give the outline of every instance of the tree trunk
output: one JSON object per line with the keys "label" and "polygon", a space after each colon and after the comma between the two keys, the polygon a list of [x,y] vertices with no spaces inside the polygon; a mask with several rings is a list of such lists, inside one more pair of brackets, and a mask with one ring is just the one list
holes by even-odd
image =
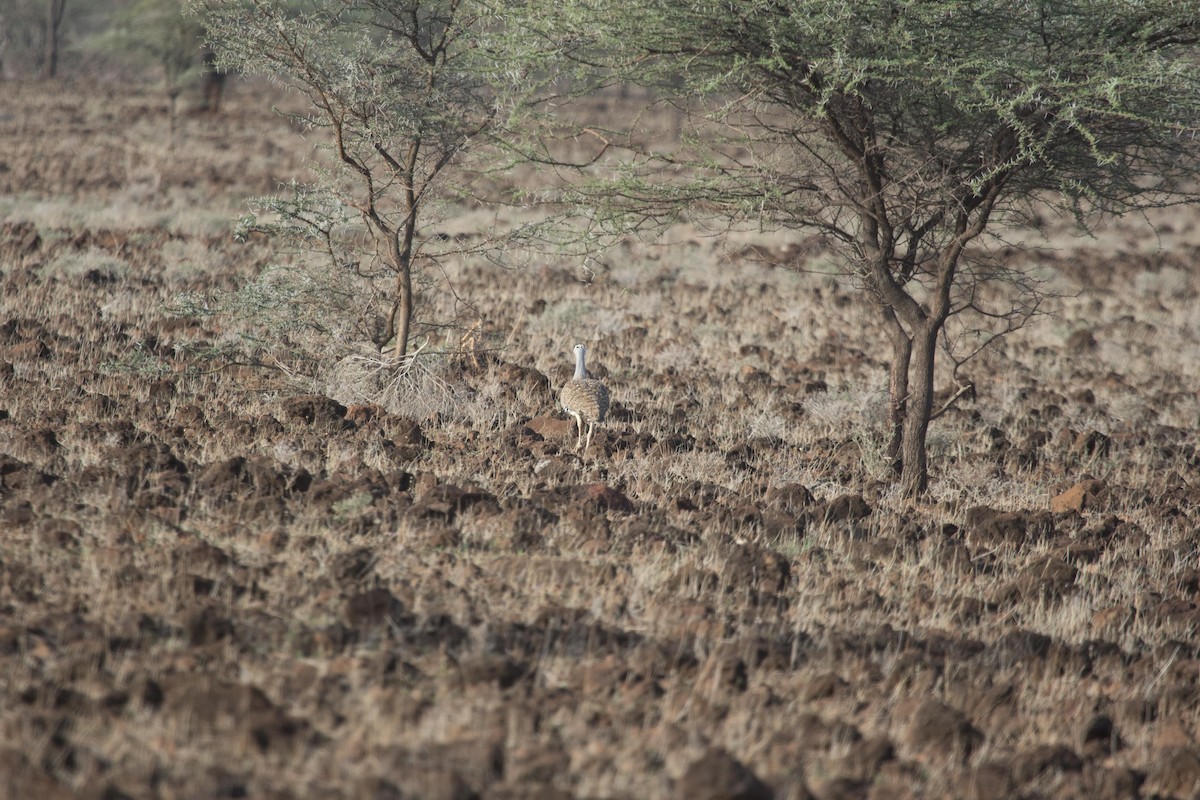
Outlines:
{"label": "tree trunk", "polygon": [[52,79],[57,76],[62,21],[65,11],[66,0],[47,0],[47,7],[43,72],[43,78]]}
{"label": "tree trunk", "polygon": [[415,227],[410,220],[401,231],[393,231],[389,238],[389,244],[391,260],[396,273],[394,292],[387,330],[383,340],[377,343],[381,350],[390,338],[395,339],[395,358],[398,363],[406,357],[410,333],[413,307],[412,268],[412,252],[415,233]]}
{"label": "tree trunk", "polygon": [[413,305],[412,288],[411,262],[409,258],[405,258],[397,275],[396,285],[398,320],[396,339],[396,361],[402,360],[406,357],[410,332]]}
{"label": "tree trunk", "polygon": [[893,354],[889,377],[889,421],[891,429],[891,435],[886,454],[893,472],[897,474],[901,474],[903,463],[901,452],[909,389],[909,374],[912,350],[912,341],[901,325],[894,311],[885,308],[885,315],[892,344]]}
{"label": "tree trunk", "polygon": [[935,356],[937,338],[942,323],[932,318],[913,334],[911,356],[912,371],[909,400],[904,419],[901,451],[902,467],[900,482],[902,494],[906,497],[915,498],[926,490],[928,482],[926,445],[927,432],[933,405]]}

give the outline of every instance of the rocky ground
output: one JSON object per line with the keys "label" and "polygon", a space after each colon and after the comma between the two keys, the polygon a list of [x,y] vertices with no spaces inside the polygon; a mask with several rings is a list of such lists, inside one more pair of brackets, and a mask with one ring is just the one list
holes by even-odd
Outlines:
{"label": "rocky ground", "polygon": [[[468,358],[443,358],[386,390],[333,368],[322,382],[202,355],[233,332],[219,316],[179,316],[179,295],[235,288],[277,257],[276,242],[231,237],[240,197],[266,191],[300,171],[310,143],[267,106],[295,100],[239,83],[220,116],[186,116],[169,150],[161,97],[138,89],[7,84],[0,139],[0,795],[17,798],[991,798],[1188,798],[1200,791],[1200,454],[1200,282],[1196,209],[1175,210],[1155,234],[1133,219],[1088,240],[1048,231],[1043,253],[1012,252],[1057,293],[1053,313],[995,345],[959,372],[975,384],[931,429],[932,489],[923,503],[904,503],[891,488],[883,457],[887,352],[872,311],[851,287],[819,271],[822,254],[794,237],[745,234],[716,242],[681,227],[665,244],[626,246],[592,270],[549,257],[517,270],[462,263],[453,277],[479,318],[482,346]],[[612,417],[583,458],[554,400],[580,340],[615,398]]]}

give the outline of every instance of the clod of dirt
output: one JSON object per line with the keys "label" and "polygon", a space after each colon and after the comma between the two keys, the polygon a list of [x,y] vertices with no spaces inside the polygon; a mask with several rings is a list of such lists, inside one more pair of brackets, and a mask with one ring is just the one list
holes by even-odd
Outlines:
{"label": "clod of dirt", "polygon": [[1089,718],[1079,730],[1079,747],[1086,755],[1103,757],[1111,755],[1123,748],[1123,743],[1117,731],[1112,718],[1104,714],[1098,714]]}
{"label": "clod of dirt", "polygon": [[871,515],[872,509],[860,494],[848,494],[837,497],[825,504],[823,511],[818,508],[817,517],[827,523],[833,523],[845,521],[858,521]]}
{"label": "clod of dirt", "polygon": [[282,496],[287,488],[287,480],[278,468],[278,464],[262,456],[235,456],[209,465],[202,470],[196,480],[196,489],[204,498],[214,502],[236,498],[271,496]]}
{"label": "clod of dirt", "polygon": [[814,504],[815,499],[811,492],[803,485],[796,483],[789,483],[773,487],[767,491],[762,503],[766,508],[778,510],[788,514],[799,514]]}
{"label": "clod of dirt", "polygon": [[1098,343],[1092,331],[1085,328],[1077,330],[1068,336],[1064,343],[1064,349],[1077,355],[1091,353],[1097,349]]}
{"label": "clod of dirt", "polygon": [[999,669],[1007,669],[1019,665],[1029,666],[1032,662],[1044,659],[1050,651],[1053,643],[1049,637],[1026,630],[1015,630],[1002,636],[987,649],[989,655]]}
{"label": "clod of dirt", "polygon": [[1195,797],[1200,790],[1200,748],[1193,746],[1179,746],[1167,750],[1158,755],[1148,771],[1146,789],[1159,795],[1171,797]]}
{"label": "clod of dirt", "polygon": [[1075,484],[1051,499],[1050,503],[1051,511],[1056,514],[1074,511],[1094,510],[1101,501],[1107,491],[1107,486],[1103,480],[1087,480]]}
{"label": "clod of dirt", "polygon": [[498,514],[501,510],[498,500],[490,493],[478,490],[468,489],[452,484],[441,484],[433,487],[420,496],[411,508],[410,513],[419,518],[442,520],[450,525],[461,512],[471,508],[477,513]]}
{"label": "clod of dirt", "polygon": [[723,582],[728,591],[743,591],[747,589],[765,593],[774,593],[782,591],[790,576],[790,565],[786,558],[773,551],[749,546],[735,548],[728,552],[724,566],[721,572]]}
{"label": "clod of dirt", "polygon": [[1012,762],[1012,773],[1015,780],[1022,785],[1028,783],[1048,772],[1079,772],[1083,765],[1080,757],[1065,745],[1042,745],[1015,757]]}
{"label": "clod of dirt", "polygon": [[524,426],[534,433],[548,440],[565,439],[573,433],[575,424],[572,420],[550,415],[541,415],[530,419]]}
{"label": "clod of dirt", "polygon": [[989,761],[978,765],[972,769],[966,780],[965,793],[965,800],[992,800],[996,798],[1016,797],[1016,786],[1008,764],[996,761]]}
{"label": "clod of dirt", "polygon": [[635,507],[633,503],[621,492],[602,483],[594,483],[581,487],[579,494],[579,500],[581,505],[595,510],[600,513],[615,511],[623,513],[632,513]]}
{"label": "clod of dirt", "polygon": [[1110,437],[1096,430],[1075,433],[1068,449],[1070,454],[1083,458],[1100,457],[1107,456],[1111,450],[1112,442]]}
{"label": "clod of dirt", "polygon": [[51,485],[57,480],[56,476],[38,470],[27,463],[11,456],[0,454],[0,495],[4,494],[6,490],[20,490]]}
{"label": "clod of dirt", "polygon": [[206,606],[189,612],[185,617],[183,626],[190,644],[194,647],[198,647],[211,644],[228,638],[233,635],[234,629],[233,623],[211,606]]}
{"label": "clod of dirt", "polygon": [[1019,602],[1028,602],[1034,600],[1048,601],[1059,599],[1067,593],[1074,585],[1078,570],[1059,557],[1047,556],[1036,561],[1021,571],[1017,578],[1002,585],[988,596],[988,602],[993,605],[999,607]]}
{"label": "clod of dirt", "polygon": [[676,782],[672,796],[681,800],[772,800],[775,794],[755,774],[725,751],[714,747],[691,764],[680,779]]}
{"label": "clod of dirt", "polygon": [[962,712],[930,697],[921,703],[908,714],[901,713],[901,718],[909,718],[909,722],[902,731],[900,742],[920,759],[933,763],[949,760],[964,764],[983,741],[983,734],[974,727]]}
{"label": "clod of dirt", "polygon": [[1043,539],[1053,533],[1053,521],[1046,516],[999,511],[988,507],[978,506],[967,510],[964,526],[964,536],[968,544],[973,547],[981,547],[990,550],[1002,547],[1017,547]]}
{"label": "clod of dirt", "polygon": [[347,410],[345,406],[325,396],[309,394],[289,398],[282,403],[282,408],[285,418],[294,423],[302,423],[323,430],[341,430],[351,427],[352,423],[346,419]]}
{"label": "clod of dirt", "polygon": [[411,460],[417,458],[427,449],[429,442],[418,422],[410,418],[391,415],[378,405],[358,405],[349,407],[346,412],[346,420],[357,429],[355,439],[366,444],[380,446],[392,457],[399,460]]}
{"label": "clod of dirt", "polygon": [[401,619],[405,611],[403,603],[387,589],[381,587],[352,595],[346,599],[343,610],[343,620],[348,627],[354,628],[374,626]]}
{"label": "clod of dirt", "polygon": [[509,396],[515,398],[519,393],[524,392],[532,399],[537,406],[550,406],[555,404],[550,379],[536,369],[506,362],[497,364],[495,371],[495,378],[500,381]]}

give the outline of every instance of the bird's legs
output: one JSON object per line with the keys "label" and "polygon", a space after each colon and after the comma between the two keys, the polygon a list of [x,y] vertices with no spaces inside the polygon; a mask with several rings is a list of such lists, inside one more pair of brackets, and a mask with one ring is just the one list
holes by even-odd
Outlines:
{"label": "bird's legs", "polygon": [[587,432],[586,443],[584,447],[584,453],[590,448],[590,443],[592,439],[594,428],[595,422],[589,422],[588,428]]}
{"label": "bird's legs", "polygon": [[576,424],[578,437],[577,440],[576,451],[580,450],[581,445],[583,444],[584,438],[583,421],[581,415],[572,413],[572,416]]}

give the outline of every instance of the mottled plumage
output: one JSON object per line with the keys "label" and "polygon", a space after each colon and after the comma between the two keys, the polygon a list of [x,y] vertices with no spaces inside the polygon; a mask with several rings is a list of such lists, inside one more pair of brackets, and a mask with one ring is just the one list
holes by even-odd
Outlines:
{"label": "mottled plumage", "polygon": [[[579,436],[576,449],[582,447],[585,452],[590,444],[596,424],[604,422],[609,406],[609,393],[607,388],[601,381],[587,377],[585,362],[587,348],[582,344],[577,344],[574,348],[576,363],[574,378],[565,385],[561,392],[560,399],[564,411],[575,419]],[[584,433],[584,422],[587,422],[586,443]]]}

